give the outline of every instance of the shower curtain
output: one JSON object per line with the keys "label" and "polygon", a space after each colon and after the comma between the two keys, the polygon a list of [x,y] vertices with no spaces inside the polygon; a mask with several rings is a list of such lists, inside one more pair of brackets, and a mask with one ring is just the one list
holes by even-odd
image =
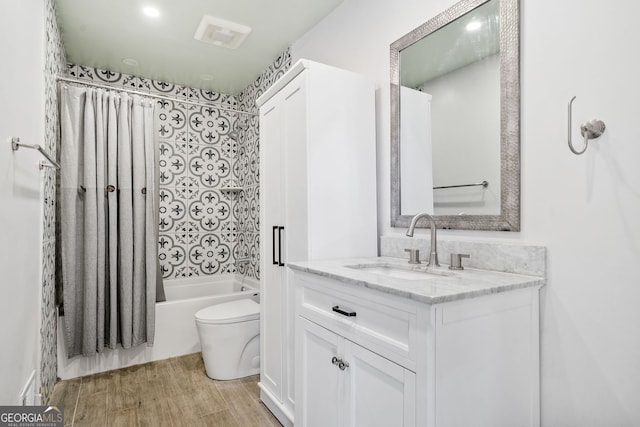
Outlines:
{"label": "shower curtain", "polygon": [[126,349],[144,343],[153,344],[155,321],[156,281],[160,279],[157,252],[158,230],[157,152],[154,138],[153,103],[139,96],[93,88],[64,85],[61,89],[61,141],[60,204],[61,258],[65,332],[68,358],[79,354],[90,356],[102,351],[104,347],[115,348],[119,342]]}

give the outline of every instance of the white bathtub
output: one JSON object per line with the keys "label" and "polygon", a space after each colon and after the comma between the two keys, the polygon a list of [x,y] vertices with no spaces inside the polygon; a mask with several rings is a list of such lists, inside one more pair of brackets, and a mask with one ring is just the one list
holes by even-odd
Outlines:
{"label": "white bathtub", "polygon": [[202,308],[215,304],[242,298],[251,298],[259,301],[258,282],[236,274],[226,274],[213,276],[182,279],[165,280],[164,284],[167,301],[156,304],[156,319],[155,340],[153,348],[143,345],[128,349],[119,348],[115,350],[105,349],[103,353],[92,357],[77,356],[71,359],[67,358],[64,343],[63,316],[58,323],[58,376],[63,380],[138,364],[192,353],[200,351],[200,345],[194,318],[195,313]]}

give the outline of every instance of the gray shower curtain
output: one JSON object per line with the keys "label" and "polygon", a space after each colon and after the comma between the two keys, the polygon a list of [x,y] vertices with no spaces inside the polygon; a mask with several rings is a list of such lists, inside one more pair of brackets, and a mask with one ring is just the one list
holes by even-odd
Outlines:
{"label": "gray shower curtain", "polygon": [[155,320],[156,284],[158,277],[157,243],[158,239],[157,151],[154,139],[153,103],[139,96],[93,88],[64,85],[61,89],[61,147],[60,198],[61,256],[64,320],[68,358],[80,354],[89,356],[102,351],[104,347],[115,348],[118,343],[127,348],[144,343],[153,344]]}

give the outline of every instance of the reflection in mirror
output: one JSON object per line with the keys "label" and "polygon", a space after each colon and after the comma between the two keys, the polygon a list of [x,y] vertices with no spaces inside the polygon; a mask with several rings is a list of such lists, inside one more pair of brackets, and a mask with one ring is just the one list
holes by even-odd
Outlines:
{"label": "reflection in mirror", "polygon": [[[443,27],[400,52],[400,99],[401,105],[400,138],[403,148],[401,152],[401,174],[402,214],[413,215],[424,210],[442,215],[481,214],[498,215],[500,211],[500,156],[500,109],[499,18],[498,0],[491,0]],[[432,165],[432,176],[424,177],[426,164]],[[487,181],[487,187],[473,184]],[[413,170],[423,170],[417,175]],[[419,153],[415,146],[422,146]]]}
{"label": "reflection in mirror", "polygon": [[419,212],[429,212],[436,215],[438,224],[444,228],[499,230],[519,230],[519,118],[518,25],[517,0],[464,0],[391,45],[392,94],[392,226],[404,226],[410,217]]}
{"label": "reflection in mirror", "polygon": [[401,110],[403,115],[400,127],[400,139],[403,144],[401,155],[401,193],[403,197],[402,210],[403,215],[414,215],[421,212],[426,212],[432,214],[434,209],[433,191],[429,191],[433,187],[432,158],[433,147],[432,138],[432,129],[431,94],[401,86],[400,90]]}

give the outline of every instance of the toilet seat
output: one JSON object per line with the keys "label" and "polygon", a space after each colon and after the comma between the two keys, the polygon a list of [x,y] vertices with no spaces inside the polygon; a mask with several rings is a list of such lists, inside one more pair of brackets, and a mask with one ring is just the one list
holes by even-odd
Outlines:
{"label": "toilet seat", "polygon": [[259,319],[260,307],[258,303],[251,299],[247,298],[236,300],[207,307],[199,311],[195,315],[196,321],[205,324],[225,324],[242,322],[250,320],[255,320]]}

